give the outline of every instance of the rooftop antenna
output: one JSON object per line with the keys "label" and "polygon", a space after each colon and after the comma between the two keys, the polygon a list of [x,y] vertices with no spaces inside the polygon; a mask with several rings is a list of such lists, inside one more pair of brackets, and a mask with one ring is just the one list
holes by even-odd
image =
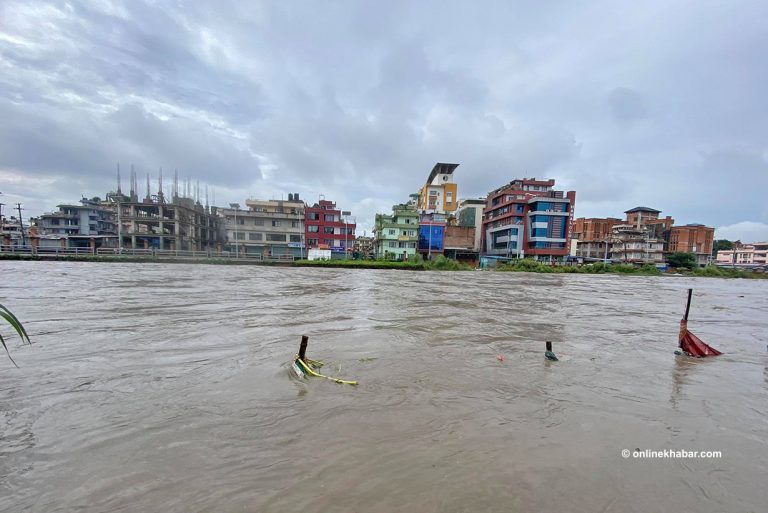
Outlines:
{"label": "rooftop antenna", "polygon": [[121,188],[121,186],[120,165],[118,161],[117,166],[117,193],[118,195],[122,195]]}
{"label": "rooftop antenna", "polygon": [[[131,165],[130,180],[130,196],[133,197],[135,193],[134,184],[134,167],[132,163]],[[119,195],[119,190],[118,193]]]}
{"label": "rooftop antenna", "polygon": [[205,188],[205,208],[208,209],[209,207],[209,206],[208,185],[206,183]]}
{"label": "rooftop antenna", "polygon": [[200,189],[199,178],[196,182],[195,192],[196,196],[196,203],[200,204]]}
{"label": "rooftop antenna", "polygon": [[159,176],[158,185],[159,193],[162,194],[163,190],[162,178],[163,178],[162,170],[162,166],[160,166],[159,171]]}
{"label": "rooftop antenna", "polygon": [[150,178],[149,173],[147,173],[146,182],[146,199],[149,200],[151,199],[150,188]]}
{"label": "rooftop antenna", "polygon": [[214,205],[216,204],[215,193],[215,188],[212,188],[212,204]]}
{"label": "rooftop antenna", "polygon": [[176,168],[174,173],[173,188],[172,195],[173,193],[173,199],[175,200],[178,196],[178,169]]}

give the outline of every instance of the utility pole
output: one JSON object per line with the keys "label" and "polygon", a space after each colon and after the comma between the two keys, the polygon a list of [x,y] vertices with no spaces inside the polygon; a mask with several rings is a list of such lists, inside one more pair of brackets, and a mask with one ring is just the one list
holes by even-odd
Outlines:
{"label": "utility pole", "polygon": [[21,211],[22,211],[21,204],[22,203],[17,203],[17,207],[19,216],[19,223],[21,231],[22,236],[21,245],[24,246],[25,239],[25,235]]}

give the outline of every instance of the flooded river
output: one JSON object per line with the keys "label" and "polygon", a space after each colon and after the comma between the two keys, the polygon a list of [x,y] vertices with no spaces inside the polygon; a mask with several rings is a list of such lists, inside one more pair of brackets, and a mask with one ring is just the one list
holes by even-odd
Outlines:
{"label": "flooded river", "polygon": [[[192,265],[0,262],[0,302],[13,309],[26,325],[34,344],[23,347],[7,325],[0,326],[20,369],[0,357],[0,511],[5,512],[480,512],[764,512],[768,503],[768,351],[768,281],[468,272],[414,272]],[[690,360],[673,355],[688,286],[695,288],[689,329],[726,354],[708,360]],[[319,379],[299,380],[288,368],[303,333],[310,336],[308,356],[325,361],[326,373],[360,380],[357,388]],[[645,459],[621,457],[623,450],[721,451],[721,459]],[[561,362],[547,362],[543,356],[545,340],[551,340]]]}

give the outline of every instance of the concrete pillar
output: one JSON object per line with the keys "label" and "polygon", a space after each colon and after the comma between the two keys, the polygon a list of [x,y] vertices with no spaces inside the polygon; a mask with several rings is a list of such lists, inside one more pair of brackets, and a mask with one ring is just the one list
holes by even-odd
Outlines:
{"label": "concrete pillar", "polygon": [[91,254],[96,254],[96,242],[94,238],[91,238],[89,243],[90,249]]}

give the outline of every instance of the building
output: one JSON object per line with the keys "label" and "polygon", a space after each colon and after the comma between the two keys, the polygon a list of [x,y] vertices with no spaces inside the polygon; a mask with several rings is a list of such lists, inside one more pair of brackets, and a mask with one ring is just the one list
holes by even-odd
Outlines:
{"label": "building", "polygon": [[484,255],[522,258],[528,256],[544,261],[562,260],[569,254],[572,229],[573,210],[575,203],[575,191],[566,192],[554,190],[555,180],[525,179],[515,180],[489,193],[487,197],[483,217],[482,249]]}
{"label": "building", "polygon": [[4,249],[12,248],[29,245],[30,241],[29,234],[29,226],[13,216],[8,218],[0,217],[0,243]]}
{"label": "building", "polygon": [[304,239],[308,248],[313,249],[317,248],[330,249],[335,252],[345,254],[352,251],[355,241],[355,235],[356,223],[350,212],[337,210],[335,202],[321,199],[311,207],[307,206],[304,210],[304,224],[305,230]]}
{"label": "building", "polygon": [[82,198],[79,205],[69,204],[57,205],[57,212],[47,213],[40,216],[37,221],[38,234],[44,238],[48,236],[56,236],[66,241],[61,245],[66,248],[84,248],[117,247],[118,236],[117,223],[115,208],[110,208],[109,204],[103,204],[98,198],[90,199]]}
{"label": "building", "polygon": [[473,251],[479,252],[481,248],[483,213],[485,205],[485,199],[465,199],[459,201],[455,216],[459,227],[474,227],[474,236]]}
{"label": "building", "polygon": [[639,227],[629,224],[622,224],[613,226],[609,244],[609,260],[626,263],[646,264],[644,263],[659,264],[664,263],[664,241],[651,236],[647,227]]}
{"label": "building", "polygon": [[375,258],[375,253],[374,238],[365,236],[357,236],[354,242],[353,251],[357,257],[366,259]]}
{"label": "building", "polygon": [[479,259],[479,253],[475,246],[476,240],[476,230],[474,226],[468,226],[448,225],[445,227],[444,250],[444,256],[455,260],[477,262]]}
{"label": "building", "polygon": [[107,195],[108,206],[116,212],[118,243],[120,248],[189,251],[202,251],[217,250],[220,242],[218,235],[218,220],[216,214],[216,207],[203,206],[200,202],[192,198],[179,196],[174,190],[171,200],[167,201],[160,185],[157,194],[150,194],[148,180],[147,195],[140,201],[133,186],[129,196],[118,192],[112,192]]}
{"label": "building", "polygon": [[453,180],[453,173],[460,164],[440,163],[436,163],[418,194],[418,210],[422,212],[435,213],[444,215],[454,212],[458,207],[457,185]]}
{"label": "building", "polygon": [[245,201],[247,209],[241,209],[240,205],[234,203],[228,208],[219,209],[219,214],[223,220],[224,234],[227,244],[227,249],[242,255],[264,258],[304,258],[306,254],[304,238],[305,233],[304,228],[305,206],[298,193],[290,193],[287,200],[269,200],[249,199]]}
{"label": "building", "polygon": [[424,211],[419,214],[418,239],[418,251],[424,257],[428,259],[432,259],[443,253],[445,232],[447,223],[446,216],[443,214]]}
{"label": "building", "polygon": [[681,226],[672,226],[669,237],[668,250],[669,253],[682,252],[695,254],[699,265],[705,265],[711,262],[711,258],[714,238],[714,228],[705,226],[701,224],[688,224]]}
{"label": "building", "polygon": [[392,215],[377,214],[375,219],[374,238],[375,253],[377,258],[404,260],[412,257],[416,254],[419,241],[419,217],[415,203],[410,202],[409,204],[394,205]]}
{"label": "building", "polygon": [[730,250],[718,250],[716,257],[716,263],[719,265],[736,265],[759,266],[763,266],[768,264],[768,242],[756,242],[758,243],[745,244]]}
{"label": "building", "polygon": [[668,216],[660,218],[661,211],[647,207],[640,206],[626,211],[626,220],[614,218],[578,218],[574,224],[574,237],[577,241],[576,256],[586,259],[606,259],[623,262],[644,263],[662,263],[664,255],[675,252],[695,253],[700,266],[709,262],[714,235],[714,229],[698,224],[675,226],[673,217]]}

